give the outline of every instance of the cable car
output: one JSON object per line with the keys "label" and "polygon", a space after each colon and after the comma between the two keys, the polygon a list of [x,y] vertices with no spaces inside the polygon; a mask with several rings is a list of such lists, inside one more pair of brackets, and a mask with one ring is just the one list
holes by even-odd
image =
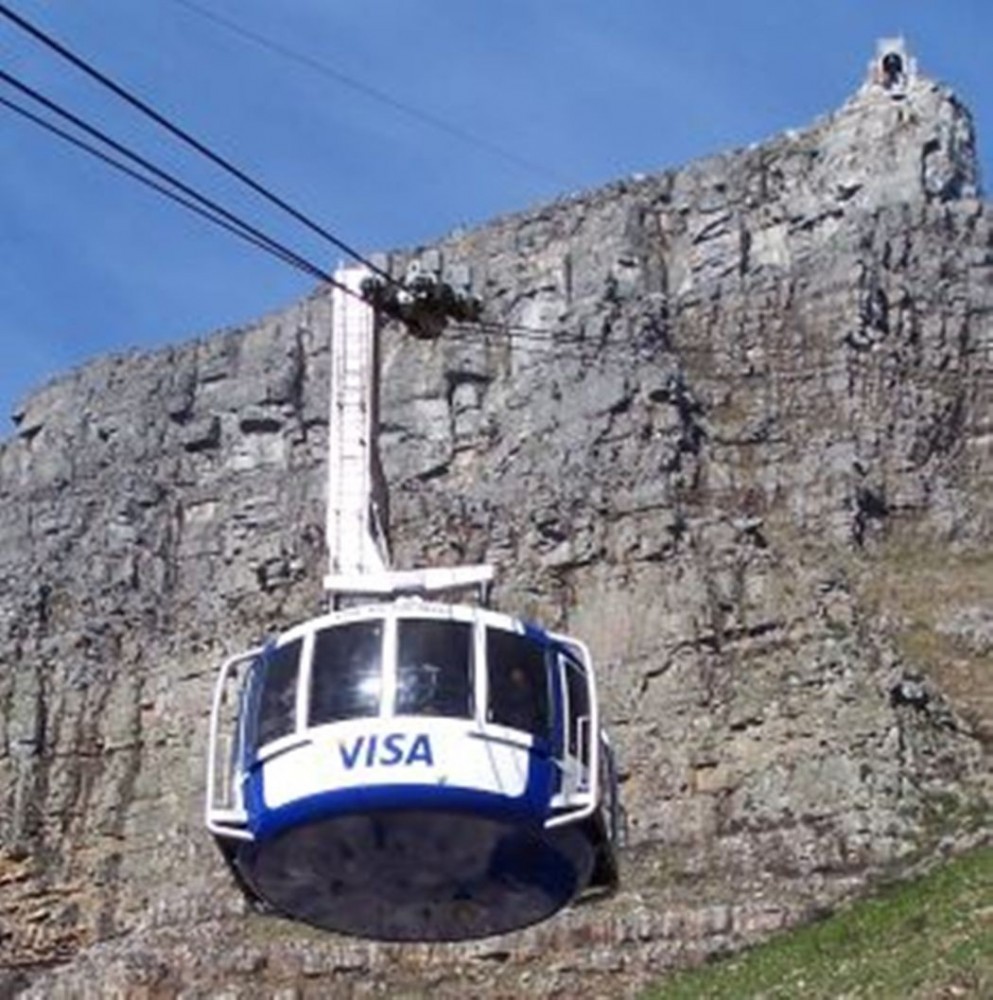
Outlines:
{"label": "cable car", "polygon": [[[247,895],[286,915],[331,930],[382,940],[455,940],[501,933],[544,919],[578,896],[608,890],[616,884],[617,801],[613,754],[599,727],[597,696],[588,652],[581,643],[483,608],[400,599],[392,603],[333,612],[291,629],[272,643],[229,660],[220,673],[211,721],[208,824]],[[222,740],[224,696],[236,692],[235,728]]]}
{"label": "cable car", "polygon": [[[438,941],[467,939],[510,931],[544,919],[571,901],[611,890],[617,883],[618,799],[613,753],[601,726],[593,666],[587,648],[579,640],[545,630],[484,606],[493,573],[491,566],[435,567],[403,571],[390,569],[375,504],[377,371],[374,316],[358,294],[368,272],[339,270],[332,305],[332,365],[327,524],[331,610],[223,663],[216,685],[210,719],[205,820],[244,894],[258,906],[322,928],[377,940]],[[431,595],[478,587],[478,604],[437,603]]]}

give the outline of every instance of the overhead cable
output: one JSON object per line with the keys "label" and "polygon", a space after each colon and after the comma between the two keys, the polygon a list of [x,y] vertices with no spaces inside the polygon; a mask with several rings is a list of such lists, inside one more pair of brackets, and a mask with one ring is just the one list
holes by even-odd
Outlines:
{"label": "overhead cable", "polygon": [[0,105],[73,146],[144,185],[237,237],[276,257],[286,263],[322,280],[328,280],[326,275],[307,264],[302,259],[284,252],[271,243],[256,237],[246,230],[229,222],[219,215],[190,199],[181,195],[166,185],[114,158],[94,145],[83,140],[13,101],[0,95]]}
{"label": "overhead cable", "polygon": [[559,184],[570,183],[569,179],[549,168],[457,125],[396,98],[384,91],[336,69],[325,62],[291,48],[275,40],[212,11],[191,0],[171,0],[177,4],[220,27],[267,50],[336,82],[364,96],[465,143],[489,152],[518,167],[542,176]]}
{"label": "overhead cable", "polygon": [[288,214],[300,223],[391,284],[401,285],[393,276],[252,177],[105,74],[52,37],[34,25],[4,3],[0,2],[0,14],[120,98],[220,168],[243,183],[256,193]]}
{"label": "overhead cable", "polygon": [[[271,249],[277,257],[318,279],[340,288],[347,288],[324,270],[280,242],[226,209],[216,201],[200,193],[176,177],[95,127],[0,68],[0,79],[77,128],[182,193],[207,210],[199,214],[214,214],[231,224],[225,227],[236,229],[251,237],[251,241]],[[5,102],[9,108],[11,102]],[[348,289],[349,294],[356,294]]]}
{"label": "overhead cable", "polygon": [[[678,361],[698,355],[714,359],[713,351],[685,346],[636,345],[615,342],[599,343],[563,328],[524,326],[492,319],[478,322],[450,324],[446,329],[444,342],[481,344],[481,340],[491,333],[522,344],[539,355],[554,351],[556,360],[629,368],[640,361],[664,352]],[[189,198],[133,168],[22,106],[0,95],[0,105],[203,218],[287,264],[318,280],[340,288],[348,294],[361,298],[318,266],[218,206],[216,211],[211,208],[215,203],[196,192]],[[141,165],[146,161],[64,109],[58,109],[60,115]],[[34,97],[52,110],[57,109],[55,104],[0,69],[0,78]],[[829,368],[789,374],[789,381],[817,378],[842,367]],[[772,350],[761,345],[754,345],[763,360],[793,353],[784,349]],[[733,378],[726,372],[707,372],[697,375],[706,382],[728,380]],[[192,190],[152,164],[146,167],[181,188]],[[733,381],[740,382],[741,374],[734,374]],[[987,353],[977,350],[968,353]]]}
{"label": "overhead cable", "polygon": [[[10,100],[0,96],[0,104],[64,141],[84,151],[204,218],[315,279],[341,289],[354,297],[366,301],[315,263],[264,232],[162,168],[8,72],[0,68],[0,80],[146,171],[144,174]],[[472,324],[477,334],[488,332],[522,340],[543,340],[551,344],[567,342],[574,336],[561,329],[515,326],[494,321]],[[457,328],[464,334],[468,331],[467,324]]]}
{"label": "overhead cable", "polygon": [[[327,271],[178,179],[1,69],[0,79],[159,179],[160,183],[11,101],[0,96],[0,105],[88,153],[193,212],[315,279],[340,288],[355,297],[355,292],[338,282]],[[45,34],[0,1],[0,13],[140,110],[258,192],[392,284],[403,287],[398,280],[316,225],[188,134]],[[537,327],[491,320],[449,328],[464,339],[470,331],[476,336],[494,333],[522,343],[545,344],[559,352],[563,346],[574,346],[577,358],[584,360],[602,357],[604,351],[623,346],[616,343],[598,343],[562,327]],[[676,356],[713,355],[707,349],[669,346],[654,348]],[[772,350],[756,345],[763,359],[789,353],[785,350]],[[702,379],[727,378],[726,373],[701,373]],[[189,0],[175,0],[190,7]],[[623,344],[625,351],[632,345]]]}
{"label": "overhead cable", "polygon": [[[280,243],[175,178],[5,72],[0,69],[0,78],[165,181],[160,183],[0,94],[0,105],[64,141],[85,152],[210,222],[313,278],[339,288],[356,298],[362,298],[311,261]],[[519,344],[539,354],[554,351],[556,359],[602,364],[630,365],[663,352],[678,360],[699,356],[715,359],[714,351],[690,346],[601,342],[565,328],[528,326],[495,320],[483,320],[478,322],[449,324],[444,339],[450,343],[465,342],[480,345],[482,339],[492,334]],[[773,349],[756,343],[750,347],[759,353],[759,362],[793,354],[788,348]],[[808,372],[792,373],[790,379],[809,379],[824,375],[827,369],[817,368]],[[728,372],[697,373],[705,381],[722,381],[731,378]],[[747,359],[728,359],[742,364]],[[186,198],[175,189],[188,192]],[[972,354],[989,353],[977,349]]]}

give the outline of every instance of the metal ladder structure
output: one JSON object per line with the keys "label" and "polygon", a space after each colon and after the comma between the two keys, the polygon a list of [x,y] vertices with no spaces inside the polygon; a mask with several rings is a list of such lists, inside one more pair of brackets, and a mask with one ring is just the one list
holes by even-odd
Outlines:
{"label": "metal ladder structure", "polygon": [[361,300],[361,284],[370,273],[363,268],[338,269],[332,295],[331,368],[329,431],[328,493],[326,519],[326,534],[329,564],[325,585],[331,593],[348,592],[355,579],[385,573],[388,563],[384,538],[378,537],[374,495],[373,466],[377,428],[377,376],[378,367],[375,312]]}

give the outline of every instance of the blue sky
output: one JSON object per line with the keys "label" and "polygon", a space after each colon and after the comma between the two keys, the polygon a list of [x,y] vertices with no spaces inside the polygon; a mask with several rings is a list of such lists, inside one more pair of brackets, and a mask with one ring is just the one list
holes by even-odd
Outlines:
{"label": "blue sky", "polygon": [[[925,72],[952,85],[976,115],[984,177],[993,162],[993,5],[986,0],[770,0],[766,2],[626,0],[196,0],[197,6],[508,151],[508,156],[463,141],[233,33],[178,0],[3,0],[11,7],[112,75],[363,252],[424,243],[451,230],[631,174],[673,167],[701,155],[757,141],[834,109],[860,84],[878,36],[904,33]],[[247,321],[306,294],[313,282],[48,137],[0,107],[0,430],[19,399],[52,376],[95,355],[163,344]],[[152,127],[0,18],[0,66],[136,147],[330,268],[340,255],[240,191],[216,171],[166,140]]]}

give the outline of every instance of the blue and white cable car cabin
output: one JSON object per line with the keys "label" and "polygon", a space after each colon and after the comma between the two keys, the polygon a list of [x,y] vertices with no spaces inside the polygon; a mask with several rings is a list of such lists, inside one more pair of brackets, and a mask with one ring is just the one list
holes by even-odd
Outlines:
{"label": "blue and white cable car cabin", "polygon": [[[249,654],[230,771],[207,821],[247,890],[282,913],[331,930],[388,940],[451,940],[504,932],[544,919],[584,891],[610,888],[615,883],[613,777],[609,747],[599,732],[596,693],[587,653],[582,645],[486,609],[401,599],[332,613],[289,630],[273,644]],[[223,679],[240,663],[228,662]]]}
{"label": "blue and white cable car cabin", "polygon": [[[350,446],[342,384],[333,377],[331,483],[328,530],[332,572],[326,581],[332,594],[380,598],[314,618],[222,665],[211,714],[206,821],[246,895],[286,916],[331,930],[381,940],[435,941],[464,939],[511,931],[543,919],[575,899],[616,886],[617,799],[611,748],[600,727],[595,677],[585,645],[477,605],[435,603],[409,594],[487,585],[493,574],[488,566],[399,573],[384,569],[370,526],[368,481],[334,488]],[[354,363],[357,326],[365,308],[340,295],[335,300],[335,334],[347,333]],[[336,376],[348,353],[335,335]],[[369,431],[369,406],[352,423]],[[372,468],[366,453],[351,468]]]}

